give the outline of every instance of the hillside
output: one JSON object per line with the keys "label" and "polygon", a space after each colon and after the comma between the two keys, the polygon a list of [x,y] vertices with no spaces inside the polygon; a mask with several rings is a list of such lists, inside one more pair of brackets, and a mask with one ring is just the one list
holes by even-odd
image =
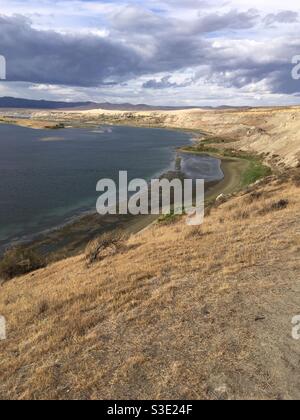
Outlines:
{"label": "hillside", "polygon": [[93,265],[88,268],[83,255],[57,263],[34,273],[8,282],[1,286],[0,312],[8,319],[8,340],[0,343],[0,367],[1,371],[0,398],[133,399],[159,398],[164,399],[228,399],[232,398],[287,399],[300,397],[299,368],[300,346],[291,336],[291,318],[299,313],[300,231],[299,213],[300,209],[299,170],[278,179],[273,176],[222,204],[214,207],[201,227],[189,228],[182,219],[169,225],[156,225],[130,239],[119,253]]}
{"label": "hillside", "polygon": [[68,102],[56,101],[36,100],[19,98],[7,97],[0,97],[0,108],[4,108],[9,109],[9,108],[16,109],[53,109],[66,108],[89,107],[94,103],[88,102]]}
{"label": "hillside", "polygon": [[104,260],[87,267],[85,254],[61,261],[33,273],[2,284],[0,296],[0,314],[6,316],[8,327],[8,340],[0,342],[0,398],[35,399],[252,399],[300,399],[299,364],[300,349],[298,341],[292,339],[292,317],[299,315],[300,229],[299,107],[288,108],[215,111],[198,110],[163,112],[67,111],[34,113],[31,122],[38,125],[42,121],[87,126],[97,124],[127,124],[199,130],[211,136],[212,146],[248,150],[262,153],[265,160],[275,166],[275,174],[230,197],[223,203],[208,210],[204,225],[197,228],[189,228],[182,219],[172,221],[168,224],[157,224],[130,238],[115,255],[108,255]]}

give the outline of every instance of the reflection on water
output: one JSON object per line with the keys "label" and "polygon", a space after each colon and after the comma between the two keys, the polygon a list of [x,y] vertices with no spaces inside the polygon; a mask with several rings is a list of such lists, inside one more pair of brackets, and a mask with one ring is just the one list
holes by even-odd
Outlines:
{"label": "reflection on water", "polygon": [[184,173],[187,178],[196,179],[204,179],[207,181],[214,181],[223,179],[224,175],[221,168],[221,160],[208,156],[200,155],[186,154],[182,153],[184,154],[180,154],[181,162],[181,169]]}

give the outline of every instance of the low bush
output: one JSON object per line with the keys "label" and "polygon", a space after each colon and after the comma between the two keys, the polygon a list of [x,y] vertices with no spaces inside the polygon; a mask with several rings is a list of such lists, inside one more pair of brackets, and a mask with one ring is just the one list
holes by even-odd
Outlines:
{"label": "low bush", "polygon": [[126,239],[126,235],[122,233],[118,232],[110,232],[102,235],[101,237],[94,240],[89,243],[86,248],[85,255],[87,264],[90,265],[96,262],[104,259],[109,256],[114,255],[121,249]]}
{"label": "low bush", "polygon": [[289,201],[287,200],[282,199],[277,202],[273,203],[270,208],[271,208],[272,211],[275,211],[285,209],[288,207],[289,203]]}
{"label": "low bush", "polygon": [[6,281],[18,276],[29,273],[38,269],[43,268],[47,265],[46,259],[37,252],[31,249],[21,246],[17,246],[7,250],[4,255],[0,262],[0,278]]}
{"label": "low bush", "polygon": [[259,211],[259,214],[263,215],[268,213],[271,212],[283,210],[287,208],[289,204],[289,201],[284,199],[282,199],[280,200],[272,203],[267,205],[267,206]]}

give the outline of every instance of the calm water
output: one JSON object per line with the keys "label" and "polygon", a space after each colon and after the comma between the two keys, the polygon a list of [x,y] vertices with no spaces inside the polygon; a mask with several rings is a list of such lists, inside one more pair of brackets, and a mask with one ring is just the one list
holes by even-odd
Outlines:
{"label": "calm water", "polygon": [[223,179],[224,175],[221,166],[221,160],[213,158],[209,156],[204,156],[189,154],[180,154],[181,159],[182,157],[181,170],[185,173],[186,178],[197,179],[204,179],[207,181],[214,181]]}
{"label": "calm water", "polygon": [[[22,238],[62,224],[72,217],[94,208],[99,193],[96,193],[96,184],[99,179],[106,178],[118,179],[119,170],[127,170],[130,178],[139,178],[150,179],[171,166],[175,156],[175,148],[190,142],[190,135],[174,131],[123,127],[102,127],[98,129],[35,130],[19,127],[0,124],[0,247],[14,240]],[[210,176],[218,173],[216,162],[213,158],[210,164],[206,162],[204,171]]]}

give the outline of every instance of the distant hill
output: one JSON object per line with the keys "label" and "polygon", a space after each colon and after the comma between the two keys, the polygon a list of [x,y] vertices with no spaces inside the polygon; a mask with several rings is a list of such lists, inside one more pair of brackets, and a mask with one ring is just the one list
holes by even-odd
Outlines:
{"label": "distant hill", "polygon": [[[163,109],[167,110],[178,109],[174,107],[157,107],[149,106],[145,104],[141,104],[135,105],[128,103],[118,104],[114,104],[106,102],[105,103],[85,102],[65,102],[57,101],[35,100],[26,99],[9,97],[2,97],[0,100],[0,108],[27,109],[79,109],[83,110],[94,109],[119,110],[140,110]],[[178,107],[179,110],[183,108]]]}
{"label": "distant hill", "polygon": [[9,97],[2,97],[0,100],[0,108],[12,108],[35,109],[50,109],[69,108],[84,107],[88,107],[92,105],[92,102],[77,102],[71,103],[40,100],[33,100],[17,98]]}
{"label": "distant hill", "polygon": [[[68,102],[56,101],[36,100],[8,97],[2,97],[0,100],[0,108],[13,109],[61,109],[78,109],[83,110],[94,109],[117,110],[139,111],[146,110],[175,110],[199,108],[199,106],[178,106],[174,107],[168,106],[152,106],[144,104],[139,104],[135,105],[128,103],[118,104],[114,104],[107,102],[103,103],[89,102]],[[225,109],[236,108],[225,105],[214,108],[215,107],[200,107],[204,109]]]}

